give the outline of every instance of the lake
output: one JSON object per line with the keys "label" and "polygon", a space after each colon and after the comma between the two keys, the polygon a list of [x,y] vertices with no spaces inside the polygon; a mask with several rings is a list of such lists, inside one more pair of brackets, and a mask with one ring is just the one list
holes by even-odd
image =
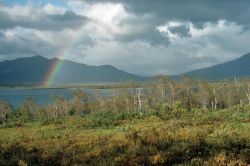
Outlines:
{"label": "lake", "polygon": [[[66,98],[68,99],[71,98],[73,93],[76,89],[76,88],[50,89],[27,89],[13,88],[9,88],[7,89],[0,89],[0,100],[5,99],[6,99],[11,103],[14,108],[16,108],[23,102],[26,97],[35,97],[39,105],[43,105],[48,104],[53,102],[52,96],[55,95],[62,95]],[[91,96],[96,95],[94,94],[99,94],[105,96],[113,95],[114,89],[95,89],[77,88],[79,89]]]}

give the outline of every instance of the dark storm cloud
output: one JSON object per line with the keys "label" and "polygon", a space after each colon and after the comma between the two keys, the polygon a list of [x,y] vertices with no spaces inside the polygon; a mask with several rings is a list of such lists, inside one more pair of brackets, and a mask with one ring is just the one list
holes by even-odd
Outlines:
{"label": "dark storm cloud", "polygon": [[0,41],[3,37],[4,39],[4,35],[5,36],[3,32],[0,31]]}
{"label": "dark storm cloud", "polygon": [[188,20],[194,23],[206,22],[210,21],[211,22],[215,22],[219,19],[223,19],[245,25],[248,25],[250,21],[250,11],[249,9],[250,5],[250,1],[246,0],[196,0],[188,1],[190,0],[93,0],[87,0],[91,3],[102,2],[107,2],[120,3],[124,4],[127,10],[138,15],[142,15],[146,13],[150,13],[155,15],[155,22],[159,22],[170,20]]}
{"label": "dark storm cloud", "polygon": [[9,56],[8,58],[17,56],[30,55],[43,54],[45,50],[49,52],[49,49],[51,49],[46,42],[45,42],[41,40],[35,36],[31,34],[16,35],[14,39],[9,39],[9,37],[5,35],[6,34],[0,32],[0,56],[4,55],[8,55]]}
{"label": "dark storm cloud", "polygon": [[177,34],[181,37],[185,37],[190,36],[189,31],[189,27],[188,27],[185,25],[180,25],[182,26],[173,27],[169,28],[170,32],[174,34]]}
{"label": "dark storm cloud", "polygon": [[[115,3],[122,3],[127,11],[137,16],[137,19],[132,20],[132,24],[135,28],[139,26],[142,31],[127,34],[125,35],[118,35],[117,39],[122,41],[145,40],[154,45],[161,44],[167,44],[170,42],[155,30],[155,26],[156,27],[165,23],[169,21],[175,20],[180,21],[187,21],[191,22],[197,28],[203,28],[204,23],[209,22],[217,23],[219,19],[220,20],[226,20],[230,22],[234,22],[239,25],[241,25],[246,29],[250,29],[250,1],[244,0],[231,1],[227,0],[191,0],[193,1],[185,0],[87,0],[87,2],[91,4],[108,2]],[[184,25],[183,27],[173,28],[172,30],[177,33],[181,36],[188,36],[188,30]],[[146,19],[142,19],[146,15],[150,15],[150,17]],[[127,23],[131,23],[130,19]],[[144,25],[140,27],[140,23],[141,24]]]}
{"label": "dark storm cloud", "polygon": [[17,27],[32,28],[32,29],[45,30],[61,30],[66,28],[70,28],[74,29],[79,27],[86,23],[89,19],[86,17],[78,15],[71,11],[67,11],[63,14],[51,15],[47,15],[43,13],[38,13],[36,17],[38,18],[34,19],[30,19],[29,17],[21,17],[17,15],[16,17],[13,17],[7,13],[3,11],[0,11],[0,29],[9,29]]}
{"label": "dark storm cloud", "polygon": [[129,42],[137,40],[146,41],[152,45],[156,45],[160,44],[167,45],[169,44],[169,40],[159,32],[153,24],[149,24],[149,22],[145,21],[144,23],[140,23],[140,21],[138,20],[139,23],[132,23],[130,22],[133,27],[134,31],[129,32],[131,33],[123,34],[119,34],[115,36],[115,40],[122,42]]}
{"label": "dark storm cloud", "polygon": [[11,20],[9,16],[6,12],[0,11],[0,23],[1,21],[0,25],[0,29],[6,29],[16,26],[16,22]]}
{"label": "dark storm cloud", "polygon": [[63,8],[55,3],[43,6],[37,5],[38,1],[33,1],[35,4],[27,4],[19,6],[0,6],[0,60],[39,54],[48,57],[55,57],[62,48],[70,48],[67,59],[93,65],[110,64],[129,72],[143,75],[166,74],[175,74],[220,63],[237,58],[249,51],[250,33],[250,1],[246,0],[82,0],[82,4],[79,0],[68,0]]}

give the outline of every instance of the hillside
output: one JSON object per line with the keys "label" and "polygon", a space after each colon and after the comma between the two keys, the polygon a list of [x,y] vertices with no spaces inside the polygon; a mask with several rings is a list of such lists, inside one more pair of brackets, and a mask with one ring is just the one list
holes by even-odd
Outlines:
{"label": "hillside", "polygon": [[[92,66],[73,62],[66,60],[62,60],[61,66],[53,82],[56,84],[93,83],[113,82],[128,81],[128,80],[141,81],[145,79],[143,78],[126,72],[118,69],[110,65]],[[45,78],[51,67],[58,59],[54,58],[55,59],[48,59],[41,56],[36,56],[32,57],[20,58],[13,60],[11,60],[0,62],[0,83],[5,84],[9,84],[30,83],[35,84],[43,82]]]}
{"label": "hillside", "polygon": [[209,80],[219,80],[233,78],[234,76],[237,77],[250,77],[250,53],[248,53],[239,58],[235,60],[230,61],[225,63],[220,64],[210,67],[202,69],[190,71],[181,75],[188,75],[193,77],[206,79]]}

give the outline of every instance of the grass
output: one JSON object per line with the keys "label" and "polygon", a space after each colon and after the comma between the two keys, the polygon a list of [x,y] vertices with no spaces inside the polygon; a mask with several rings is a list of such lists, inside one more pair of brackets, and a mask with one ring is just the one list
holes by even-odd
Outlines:
{"label": "grass", "polygon": [[250,107],[234,107],[236,108],[223,110],[209,111],[195,110],[190,112],[186,111],[174,111],[170,112],[164,111],[154,111],[141,114],[137,112],[113,112],[91,113],[83,117],[77,116],[66,117],[57,120],[53,120],[25,123],[19,126],[9,127],[2,125],[0,129],[0,165],[73,165],[179,165],[245,165],[250,164]]}

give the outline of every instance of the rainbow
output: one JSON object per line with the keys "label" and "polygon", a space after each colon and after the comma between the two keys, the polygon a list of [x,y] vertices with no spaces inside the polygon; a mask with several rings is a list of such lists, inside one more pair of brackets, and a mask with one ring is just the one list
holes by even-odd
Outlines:
{"label": "rainbow", "polygon": [[56,58],[53,63],[50,67],[45,77],[43,82],[42,83],[43,87],[50,87],[52,85],[55,78],[63,63],[63,61],[66,57],[71,51],[73,47],[78,40],[81,36],[82,30],[82,28],[81,28],[75,32],[67,42],[66,46],[65,46],[59,50],[56,56],[55,56]]}

